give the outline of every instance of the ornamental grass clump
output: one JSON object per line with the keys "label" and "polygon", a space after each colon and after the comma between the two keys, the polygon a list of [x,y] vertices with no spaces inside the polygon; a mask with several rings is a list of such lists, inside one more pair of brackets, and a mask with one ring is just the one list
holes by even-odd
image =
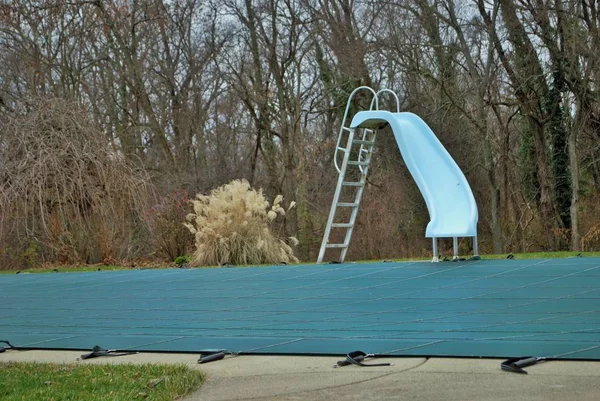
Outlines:
{"label": "ornamental grass clump", "polygon": [[[209,196],[199,195],[193,200],[194,212],[188,215],[186,226],[195,236],[196,250],[191,264],[198,266],[222,265],[226,264],[239,265],[281,263],[298,262],[290,245],[297,245],[298,241],[293,237],[281,239],[271,231],[272,224],[277,217],[286,215],[286,211],[282,206],[283,197],[278,195],[271,206],[262,193],[253,189],[246,180],[235,180],[230,183],[213,190]],[[288,211],[295,206],[295,202],[291,202]]]}

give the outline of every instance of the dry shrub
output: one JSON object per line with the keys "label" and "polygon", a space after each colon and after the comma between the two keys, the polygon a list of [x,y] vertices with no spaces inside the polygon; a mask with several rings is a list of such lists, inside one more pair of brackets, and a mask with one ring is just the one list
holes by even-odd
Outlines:
{"label": "dry shrub", "polygon": [[[271,223],[280,215],[285,215],[286,211],[281,205],[283,199],[281,195],[275,197],[272,207],[260,191],[253,190],[246,180],[235,180],[230,183],[213,190],[209,196],[198,195],[193,201],[194,213],[187,216],[186,226],[194,234],[197,247],[192,264],[198,266],[204,266],[230,264],[238,265],[298,262],[290,245],[271,232]],[[295,246],[298,240],[290,236],[289,242]],[[294,206],[293,201],[288,210]]]}
{"label": "dry shrub", "polygon": [[31,101],[4,121],[0,138],[0,206],[3,217],[0,229],[0,242],[13,246],[11,261],[17,265],[24,252],[35,248],[39,262],[88,263],[131,256],[143,242],[135,243],[138,233],[144,230],[140,212],[144,210],[149,188],[147,175],[131,166],[118,154],[110,148],[108,139],[89,117],[89,113],[78,104],[61,99],[40,98]]}
{"label": "dry shrub", "polygon": [[180,256],[186,255],[193,245],[193,240],[194,236],[190,234],[189,230],[181,224],[189,213],[191,208],[189,196],[187,191],[183,189],[177,189],[165,196],[159,197],[157,203],[147,210],[144,218],[149,228],[149,238],[155,252],[158,256],[171,262]]}
{"label": "dry shrub", "polygon": [[595,188],[581,198],[579,221],[579,232],[582,233],[581,242],[581,250],[589,252],[592,251],[600,251],[600,217],[598,213],[600,209],[600,192],[596,191]]}
{"label": "dry shrub", "polygon": [[600,247],[597,245],[600,244],[600,224],[591,227],[581,239],[581,251],[597,251]]}

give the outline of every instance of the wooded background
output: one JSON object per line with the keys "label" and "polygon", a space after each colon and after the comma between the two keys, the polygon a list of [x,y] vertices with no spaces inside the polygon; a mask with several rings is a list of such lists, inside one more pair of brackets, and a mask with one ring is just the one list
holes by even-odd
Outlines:
{"label": "wooded background", "polygon": [[[315,261],[338,176],[332,162],[340,121],[349,93],[359,85],[394,89],[400,96],[402,110],[417,113],[429,124],[467,176],[479,206],[480,253],[570,249],[598,250],[600,246],[600,3],[595,0],[401,0],[397,1],[343,0],[106,0],[102,1],[0,0],[0,265],[29,265],[46,262],[74,263],[155,258],[170,259],[190,251],[191,240],[180,223],[187,212],[187,198],[242,177],[271,197],[282,193],[286,202],[298,202],[277,230],[300,240],[295,254],[303,261]],[[431,243],[423,237],[428,218],[425,204],[402,160],[390,131],[380,134],[348,259],[367,259],[428,255]]]}

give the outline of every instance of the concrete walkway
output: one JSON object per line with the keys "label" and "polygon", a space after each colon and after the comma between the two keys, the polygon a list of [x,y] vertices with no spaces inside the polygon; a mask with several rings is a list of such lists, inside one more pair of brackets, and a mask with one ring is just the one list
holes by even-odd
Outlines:
{"label": "concrete walkway", "polygon": [[[546,362],[527,368],[528,376],[500,371],[500,360],[485,359],[401,358],[386,358],[385,362],[393,362],[395,366],[366,368],[351,366],[333,369],[338,357],[240,356],[228,356],[223,360],[201,365],[197,364],[198,354],[174,354],[142,353],[129,356],[110,358],[100,358],[77,362],[110,364],[127,363],[182,363],[204,371],[208,379],[200,390],[183,401],[276,400],[288,401],[297,400],[329,401],[334,400],[436,400],[453,401],[476,400],[480,401],[551,400],[600,400],[600,362]],[[0,362],[15,361],[28,361],[66,363],[74,363],[82,352],[64,351],[8,351],[0,355]]]}

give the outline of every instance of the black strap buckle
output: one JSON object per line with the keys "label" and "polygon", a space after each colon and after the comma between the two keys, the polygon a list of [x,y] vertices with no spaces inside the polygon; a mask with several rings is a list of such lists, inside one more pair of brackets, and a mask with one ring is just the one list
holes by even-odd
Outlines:
{"label": "black strap buckle", "polygon": [[92,353],[82,354],[79,359],[82,360],[89,359],[97,357],[105,357],[111,356],[109,357],[123,356],[136,354],[139,352],[131,351],[121,351],[106,349],[96,345],[92,349]]}
{"label": "black strap buckle", "polygon": [[505,371],[510,372],[522,374],[528,374],[523,368],[534,365],[541,361],[545,360],[547,358],[533,357],[522,357],[520,358],[512,358],[505,361],[501,363],[501,369]]}
{"label": "black strap buckle", "polygon": [[362,362],[367,358],[377,357],[375,354],[368,354],[362,351],[354,351],[347,354],[345,360],[341,360],[337,362],[334,368],[351,365],[355,365],[365,367],[388,366],[393,366],[393,363],[388,363],[366,364]]}

